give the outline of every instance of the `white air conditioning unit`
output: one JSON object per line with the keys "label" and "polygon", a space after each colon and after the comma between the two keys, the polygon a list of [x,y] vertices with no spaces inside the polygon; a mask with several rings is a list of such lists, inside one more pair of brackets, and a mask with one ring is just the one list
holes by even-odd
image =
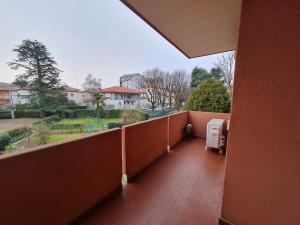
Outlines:
{"label": "white air conditioning unit", "polygon": [[222,151],[220,147],[220,139],[222,135],[222,133],[224,121],[223,119],[211,119],[207,124],[207,125],[206,144],[205,149],[212,148],[219,149],[219,153],[222,153]]}

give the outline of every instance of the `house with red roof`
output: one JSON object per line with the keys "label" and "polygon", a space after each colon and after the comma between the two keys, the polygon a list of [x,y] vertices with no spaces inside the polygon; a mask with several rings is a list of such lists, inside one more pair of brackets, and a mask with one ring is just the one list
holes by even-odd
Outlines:
{"label": "house with red roof", "polygon": [[105,103],[107,107],[111,106],[112,108],[119,109],[129,109],[140,108],[140,104],[141,96],[142,92],[138,90],[124,87],[116,86],[111,86],[113,87],[104,88],[99,91],[104,95],[105,99]]}

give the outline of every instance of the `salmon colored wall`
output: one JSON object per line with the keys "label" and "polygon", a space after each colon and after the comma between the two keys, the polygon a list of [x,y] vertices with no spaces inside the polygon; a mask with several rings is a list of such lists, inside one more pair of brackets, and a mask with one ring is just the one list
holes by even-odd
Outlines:
{"label": "salmon colored wall", "polygon": [[183,137],[183,131],[182,133],[183,128],[187,125],[189,121],[188,112],[181,112],[169,116],[169,143],[170,147],[172,147],[180,141]]}
{"label": "salmon colored wall", "polygon": [[68,224],[89,208],[93,206],[121,185],[121,129],[115,129],[115,130],[103,133],[61,144],[53,145],[41,148],[12,156],[2,156],[0,159],[0,224],[11,225],[64,225]]}
{"label": "salmon colored wall", "polygon": [[230,114],[228,113],[219,113],[207,112],[189,111],[189,120],[192,125],[193,125],[193,129],[194,135],[198,137],[204,138],[206,137],[206,133],[207,123],[212,119],[224,119],[224,125],[223,130],[226,131],[227,127],[227,122],[230,118]]}
{"label": "salmon colored wall", "polygon": [[299,72],[300,54],[300,0],[283,1],[271,0],[243,0],[238,46],[236,69],[230,127],[224,190],[224,196],[221,216],[236,225],[281,225],[285,224],[294,225],[300,224],[300,103],[300,76]]}
{"label": "salmon colored wall", "polygon": [[125,131],[125,145],[124,152],[125,150],[126,172],[127,176],[130,178],[134,176],[157,158],[167,151],[168,139],[168,117],[161,117],[161,118],[150,120],[143,122],[123,127],[123,131]]}

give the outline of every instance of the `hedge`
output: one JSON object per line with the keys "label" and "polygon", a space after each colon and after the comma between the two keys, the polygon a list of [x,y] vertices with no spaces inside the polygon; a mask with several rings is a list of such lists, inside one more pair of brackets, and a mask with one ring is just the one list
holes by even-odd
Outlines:
{"label": "hedge", "polygon": [[33,125],[37,125],[41,122],[44,122],[48,125],[54,122],[57,122],[61,120],[61,117],[57,114],[55,114],[53,115],[40,120],[33,123]]}
{"label": "hedge", "polygon": [[2,111],[1,109],[0,114],[0,119],[11,119],[11,111]]}
{"label": "hedge", "polygon": [[42,121],[47,122],[45,123],[49,124],[53,122],[57,122],[61,120],[61,117],[57,114],[55,114],[53,115],[43,119]]}
{"label": "hedge", "polygon": [[74,118],[75,116],[74,110],[66,109],[61,112],[61,117],[66,118]]}
{"label": "hedge", "polygon": [[111,110],[104,110],[104,114],[103,117],[110,118],[120,118],[122,114],[123,110],[113,109]]}
{"label": "hedge", "polygon": [[124,125],[126,125],[124,123],[113,122],[109,123],[108,123],[107,127],[108,125],[108,129],[116,128],[120,128]]}
{"label": "hedge", "polygon": [[[45,110],[43,111],[45,116],[48,117],[58,115],[61,117],[66,118],[82,118],[91,117],[95,118],[96,116],[96,111],[93,109],[86,109],[86,106],[73,106],[71,107],[78,108],[78,107],[81,109],[77,109],[71,110],[72,109],[56,110]],[[15,118],[40,118],[41,114],[40,115],[40,111],[36,110],[14,110]],[[123,110],[118,109],[114,109],[112,110],[104,110],[100,111],[100,117],[103,118],[120,118],[122,115]],[[9,111],[0,111],[0,119],[10,119],[11,117],[11,112]],[[124,110],[127,111],[137,111],[140,115],[142,120],[147,120],[150,116],[142,111],[134,109],[135,110]]]}
{"label": "hedge", "polygon": [[9,135],[7,134],[9,133],[0,133],[0,152],[6,149],[4,148],[8,145],[9,145],[11,139]]}
{"label": "hedge", "polygon": [[32,134],[32,129],[27,127],[21,127],[23,128],[18,128],[11,130],[7,131],[7,132],[10,137],[11,138],[10,143],[13,143],[23,139],[27,137]]}
{"label": "hedge", "polygon": [[87,130],[87,125],[83,124],[53,124],[49,126],[50,130],[58,130],[58,131],[63,133],[65,132],[69,133],[70,132],[76,132],[78,131],[82,133],[83,132]]}
{"label": "hedge", "polygon": [[66,107],[70,110],[84,109],[87,109],[87,106],[74,105],[70,105]]}
{"label": "hedge", "polygon": [[48,117],[55,115],[61,112],[58,111],[53,109],[48,109],[50,110],[43,110],[45,116]]}
{"label": "hedge", "polygon": [[[79,118],[92,117],[96,117],[96,113],[95,110],[87,109],[76,109],[78,110],[73,110],[74,114],[74,118]],[[101,118],[101,115],[100,116]]]}
{"label": "hedge", "polygon": [[40,118],[40,111],[30,110],[17,110],[14,112],[15,118]]}

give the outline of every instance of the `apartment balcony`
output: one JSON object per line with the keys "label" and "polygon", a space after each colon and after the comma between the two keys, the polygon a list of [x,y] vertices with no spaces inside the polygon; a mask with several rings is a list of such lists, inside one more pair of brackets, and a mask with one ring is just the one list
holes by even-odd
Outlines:
{"label": "apartment balcony", "polygon": [[113,225],[131,225],[135,224],[140,225],[197,225],[201,224],[210,225],[216,225],[220,212],[224,174],[224,166],[225,156],[204,149],[205,139],[196,138],[191,140],[184,140],[174,147],[170,153],[166,154],[148,167],[132,182],[124,185],[122,193],[116,196],[109,201],[96,207],[87,214],[74,223],[74,225],[104,225],[108,224]]}
{"label": "apartment balcony", "polygon": [[[35,225],[60,225],[73,224],[80,225],[123,224],[150,224],[157,225],[161,224],[188,225],[196,224],[217,225],[220,214],[224,173],[224,164],[225,156],[213,151],[204,151],[206,122],[213,118],[229,119],[229,114],[192,112],[180,113],[126,126],[121,129],[115,129],[65,143],[50,145],[22,152],[0,157],[0,212],[1,224],[10,225],[26,224]],[[193,124],[195,138],[182,140],[182,130],[188,122]],[[129,182],[122,185],[122,177],[125,173]]]}

